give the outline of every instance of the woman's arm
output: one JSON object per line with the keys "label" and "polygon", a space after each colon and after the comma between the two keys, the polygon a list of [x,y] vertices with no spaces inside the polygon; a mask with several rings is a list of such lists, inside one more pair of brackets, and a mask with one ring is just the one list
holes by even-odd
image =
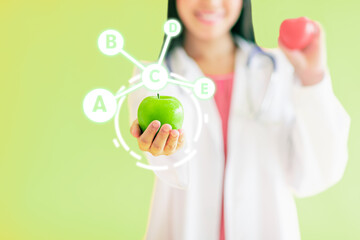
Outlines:
{"label": "woman's arm", "polygon": [[332,87],[330,74],[327,67],[326,56],[325,34],[322,27],[318,22],[314,22],[318,30],[311,43],[304,50],[289,50],[279,42],[279,46],[286,57],[289,65],[290,62],[294,69],[291,99],[293,104],[294,120],[290,127],[290,155],[286,173],[291,187],[296,195],[300,197],[304,197],[316,194],[328,188],[340,180],[343,175],[347,162],[348,155],[347,150],[347,143],[350,125],[350,118],[333,92]]}
{"label": "woman's arm", "polygon": [[332,89],[330,73],[327,66],[325,36],[324,30],[319,22],[314,22],[318,30],[311,42],[307,47],[301,50],[292,50],[288,49],[279,42],[280,52],[284,55],[278,56],[283,69],[293,68],[293,83],[290,85],[292,108],[294,114],[293,121],[289,124],[289,153],[286,171],[288,182],[295,195],[299,197],[311,196],[324,190],[336,183],[342,178],[347,162],[348,155],[347,148],[347,143],[350,125],[350,118],[335,95]]}
{"label": "woman's arm", "polygon": [[[290,128],[290,153],[289,164],[287,170],[287,175],[290,186],[294,192],[299,197],[304,197],[316,194],[326,189],[336,183],[342,178],[347,162],[348,155],[347,150],[347,143],[350,125],[350,118],[334,94],[332,90],[330,74],[326,71],[323,79],[315,85],[309,86],[304,86],[300,84],[293,85],[293,102],[295,117],[293,123]],[[299,78],[296,83],[299,83]]]}
{"label": "woman's arm", "polygon": [[[145,156],[148,161],[149,165],[153,167],[166,166],[170,168],[166,170],[153,170],[157,177],[169,185],[173,187],[181,189],[185,189],[188,187],[189,179],[189,173],[188,169],[190,164],[186,163],[176,168],[170,167],[175,163],[186,157],[185,150],[188,144],[184,136],[187,129],[184,125],[178,140],[185,141],[180,145],[183,145],[170,155],[160,155],[154,154],[141,147],[141,136],[135,136],[139,138],[138,139],[140,150],[143,150]],[[132,133],[133,137],[137,134],[141,134],[141,130],[136,126],[133,125],[136,124],[138,107],[142,100],[146,97],[155,94],[142,87],[128,94],[128,104],[130,116],[130,125],[132,125],[130,132],[137,128],[138,133]],[[169,91],[166,94],[172,95]],[[134,75],[138,73],[136,71]],[[150,145],[153,145],[153,141]],[[160,131],[158,135],[160,135]]]}

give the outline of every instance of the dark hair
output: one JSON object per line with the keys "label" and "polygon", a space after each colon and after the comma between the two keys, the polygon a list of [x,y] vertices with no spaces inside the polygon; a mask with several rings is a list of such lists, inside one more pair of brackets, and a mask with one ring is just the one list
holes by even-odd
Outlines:
{"label": "dark hair", "polygon": [[[252,20],[251,0],[243,0],[243,4],[239,19],[237,21],[231,29],[231,33],[236,36],[239,36],[251,42],[255,43],[255,39]],[[167,55],[172,51],[176,45],[182,45],[184,38],[184,25],[179,17],[176,5],[176,0],[168,0],[168,10],[167,19],[175,19],[179,21],[182,27],[182,31],[177,37],[173,38],[169,46],[168,45]],[[166,37],[165,35],[163,45],[164,45]]]}

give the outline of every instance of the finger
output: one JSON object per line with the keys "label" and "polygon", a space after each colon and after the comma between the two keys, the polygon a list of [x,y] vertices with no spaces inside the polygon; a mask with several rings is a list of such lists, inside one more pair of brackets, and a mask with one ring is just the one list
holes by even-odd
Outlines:
{"label": "finger", "polygon": [[167,124],[164,124],[161,128],[155,139],[152,144],[150,148],[150,152],[154,154],[155,153],[159,153],[163,151],[164,147],[170,132],[172,128],[171,125]]}
{"label": "finger", "polygon": [[322,26],[319,22],[313,21],[313,22],[315,26],[316,30],[313,36],[313,38],[309,45],[304,49],[304,53],[305,53],[308,55],[313,53],[314,54],[318,54],[324,52],[326,42],[325,41],[325,33]]}
{"label": "finger", "polygon": [[289,58],[290,57],[292,52],[296,50],[294,50],[290,49],[285,46],[280,39],[279,37],[278,40],[278,45],[279,47],[283,52],[286,56],[287,57]]}
{"label": "finger", "polygon": [[327,62],[326,43],[326,37],[325,32],[323,27],[319,22],[315,22],[319,30],[318,44],[320,51],[319,49],[320,58],[322,62],[324,67],[326,67]]}
{"label": "finger", "polygon": [[292,49],[287,48],[281,41],[282,40],[278,39],[278,45],[287,58],[293,65],[295,67],[303,67],[306,63],[303,55],[301,51],[300,50]]}
{"label": "finger", "polygon": [[287,57],[291,57],[295,52],[299,52],[299,50],[297,49],[291,49],[284,45],[280,39],[279,37],[278,39],[278,45],[280,49],[284,52]]}
{"label": "finger", "polygon": [[181,129],[178,130],[180,135],[179,134],[179,138],[177,144],[176,150],[180,149],[184,144],[185,142],[185,134],[183,130]]}
{"label": "finger", "polygon": [[155,135],[160,126],[161,125],[159,121],[155,120],[154,120],[147,128],[141,135],[138,139],[139,146],[141,150],[145,151],[149,149],[151,145]]}
{"label": "finger", "polygon": [[313,34],[310,42],[302,51],[305,53],[310,53],[318,49],[320,44],[321,44],[323,32],[322,34],[322,28],[320,24],[321,23],[315,22],[317,21],[312,21],[313,25],[315,26],[315,30]]}
{"label": "finger", "polygon": [[324,34],[324,30],[322,26],[319,22],[315,21],[312,21],[315,26],[315,30],[314,37],[316,39],[321,39],[323,38],[325,33]]}
{"label": "finger", "polygon": [[164,148],[164,154],[167,155],[168,155],[174,152],[176,149],[179,136],[179,131],[177,130],[171,130],[169,135],[168,139]]}
{"label": "finger", "polygon": [[130,129],[131,134],[135,137],[137,138],[140,137],[141,133],[141,131],[140,127],[138,123],[138,121],[136,118],[135,122],[134,120]]}

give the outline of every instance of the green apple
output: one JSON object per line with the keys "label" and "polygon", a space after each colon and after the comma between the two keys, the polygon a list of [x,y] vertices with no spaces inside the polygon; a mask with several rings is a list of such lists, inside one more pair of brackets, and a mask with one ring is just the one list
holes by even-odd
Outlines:
{"label": "green apple", "polygon": [[182,105],[179,100],[174,97],[168,96],[161,96],[160,97],[158,93],[157,96],[150,96],[143,99],[139,106],[137,116],[138,114],[138,122],[143,133],[152,121],[156,120],[160,121],[161,125],[168,124],[172,125],[172,129],[181,129],[183,123],[184,115],[184,110]]}

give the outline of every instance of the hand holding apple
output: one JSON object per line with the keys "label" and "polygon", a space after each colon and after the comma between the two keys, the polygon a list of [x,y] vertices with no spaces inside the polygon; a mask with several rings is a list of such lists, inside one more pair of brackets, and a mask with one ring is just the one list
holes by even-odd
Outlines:
{"label": "hand holding apple", "polygon": [[295,72],[299,77],[304,86],[308,86],[313,85],[319,82],[323,79],[327,65],[326,60],[326,56],[325,35],[323,29],[319,23],[304,17],[293,19],[287,19],[281,24],[280,33],[278,40],[279,47],[284,53],[293,66],[294,66]]}
{"label": "hand holding apple", "polygon": [[157,96],[150,96],[143,99],[138,108],[138,118],[133,123],[130,130],[133,136],[138,139],[139,148],[143,151],[149,151],[153,156],[165,155],[169,155],[173,153],[183,145],[184,141],[184,135],[181,129],[183,123],[184,113],[183,107],[179,100],[170,96],[160,96],[157,93]]}
{"label": "hand holding apple", "polygon": [[[185,141],[185,136],[183,130],[181,129],[178,130],[172,129],[171,125],[165,123],[161,128],[159,132],[158,131],[160,127],[160,122],[156,120],[152,121],[150,125],[146,129],[142,134],[137,118],[132,124],[130,131],[133,136],[137,138],[138,143],[139,147],[142,151],[146,151],[150,152],[153,156],[166,155],[170,155],[172,154],[182,147]],[[159,133],[156,135],[157,131]]]}

